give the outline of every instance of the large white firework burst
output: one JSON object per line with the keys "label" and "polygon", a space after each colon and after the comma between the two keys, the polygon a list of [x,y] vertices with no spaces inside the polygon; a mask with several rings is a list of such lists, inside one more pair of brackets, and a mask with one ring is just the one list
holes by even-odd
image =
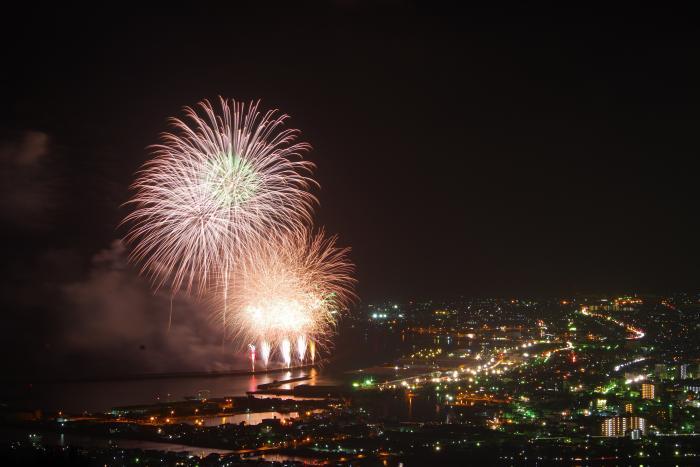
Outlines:
{"label": "large white firework burst", "polygon": [[300,131],[283,127],[288,116],[274,110],[263,113],[258,110],[258,103],[245,104],[221,98],[219,113],[209,101],[203,101],[193,108],[185,107],[185,119],[171,119],[174,131],[163,134],[160,144],[153,147],[153,158],[142,166],[133,187],[135,194],[129,202],[136,208],[123,220],[131,227],[125,239],[132,245],[131,257],[152,280],[155,287],[169,286],[174,294],[181,290],[202,292],[214,278],[227,277],[237,263],[258,250],[258,242],[279,236],[297,235],[311,219],[312,210],[316,200],[308,189],[315,183],[309,178],[314,165],[302,159],[302,153],[310,149],[308,144],[296,141]]}

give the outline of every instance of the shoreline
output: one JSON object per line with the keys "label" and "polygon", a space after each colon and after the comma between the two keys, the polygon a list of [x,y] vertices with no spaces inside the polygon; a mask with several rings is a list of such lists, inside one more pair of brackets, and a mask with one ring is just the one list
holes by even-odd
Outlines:
{"label": "shoreline", "polygon": [[54,384],[75,383],[98,382],[123,381],[161,379],[202,378],[214,378],[232,376],[249,376],[279,373],[304,369],[308,369],[316,367],[317,363],[286,367],[279,367],[260,370],[240,370],[218,371],[201,371],[181,372],[159,373],[151,373],[128,375],[103,376],[72,378],[39,380],[31,381],[14,381],[10,380],[0,381],[0,384]]}

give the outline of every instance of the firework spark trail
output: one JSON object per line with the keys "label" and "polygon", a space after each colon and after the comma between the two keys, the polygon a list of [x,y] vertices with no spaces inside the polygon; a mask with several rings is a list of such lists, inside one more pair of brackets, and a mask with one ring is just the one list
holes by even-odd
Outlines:
{"label": "firework spark trail", "polygon": [[252,371],[255,371],[256,348],[254,344],[252,344],[249,344],[250,355],[251,365]]}
{"label": "firework spark trail", "polygon": [[310,359],[311,363],[313,364],[315,360],[315,356],[316,350],[315,343],[312,339],[309,343],[309,347]]}
{"label": "firework spark trail", "polygon": [[352,275],[354,267],[347,257],[349,249],[335,247],[336,237],[326,238],[323,232],[313,234],[307,229],[298,234],[287,235],[257,249],[254,256],[239,269],[228,295],[233,310],[230,331],[241,342],[267,342],[273,347],[280,347],[285,361],[287,357],[283,347],[297,339],[297,354],[300,360],[304,358],[309,339],[313,344],[312,358],[315,358],[316,346],[326,344],[340,314],[355,297],[353,291],[355,281]]}
{"label": "firework spark trail", "polygon": [[263,361],[265,368],[267,368],[272,349],[270,343],[266,341],[262,340],[260,345],[261,347],[261,357]]}
{"label": "firework spark trail", "polygon": [[[206,99],[193,108],[185,108],[185,119],[171,119],[174,132],[162,134],[161,144],[153,147],[153,158],[142,166],[132,187],[135,193],[129,203],[136,208],[124,220],[130,229],[125,239],[132,247],[130,258],[141,266],[141,272],[150,278],[155,289],[169,285],[172,296],[181,291],[203,293],[213,280],[226,280],[240,260],[256,250],[259,240],[300,232],[311,220],[311,213],[317,199],[308,191],[315,183],[309,176],[314,167],[312,163],[301,160],[302,153],[310,149],[307,143],[295,143],[299,130],[282,128],[288,116],[274,111],[258,112],[258,103],[245,104],[220,98],[220,114]],[[224,300],[225,310],[229,300]]]}
{"label": "firework spark trail", "polygon": [[281,352],[285,366],[289,368],[291,364],[291,345],[289,340],[285,338],[285,339],[282,340],[281,345]]}
{"label": "firework spark trail", "polygon": [[300,364],[303,364],[306,352],[307,346],[307,339],[305,335],[300,335],[297,337],[296,346],[297,357]]}

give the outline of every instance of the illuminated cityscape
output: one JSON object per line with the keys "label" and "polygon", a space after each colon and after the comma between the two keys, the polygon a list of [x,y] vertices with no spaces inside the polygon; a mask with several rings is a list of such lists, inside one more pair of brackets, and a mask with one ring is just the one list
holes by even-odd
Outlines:
{"label": "illuminated cityscape", "polygon": [[[207,460],[216,463],[284,460],[303,462],[385,462],[394,465],[440,456],[448,462],[466,456],[488,463],[533,459],[542,461],[595,462],[605,459],[623,462],[694,462],[700,454],[700,382],[700,344],[694,338],[700,304],[700,296],[636,296],[628,297],[569,297],[562,299],[462,299],[443,301],[369,303],[343,325],[348,342],[339,341],[337,353],[360,343],[374,352],[382,344],[385,361],[332,373],[305,370],[276,374],[272,381],[251,386],[246,394],[225,396],[203,389],[189,398],[131,406],[116,406],[104,412],[84,413],[26,411],[5,407],[4,423],[33,432],[30,444],[17,442],[25,449],[43,440],[108,433],[116,445],[96,447],[88,454],[98,462],[107,457],[157,456],[151,452],[129,447],[134,439],[164,451],[169,443],[188,452],[187,456],[171,453],[163,456],[194,465],[205,452]],[[51,449],[45,455],[70,456],[70,451]]]}

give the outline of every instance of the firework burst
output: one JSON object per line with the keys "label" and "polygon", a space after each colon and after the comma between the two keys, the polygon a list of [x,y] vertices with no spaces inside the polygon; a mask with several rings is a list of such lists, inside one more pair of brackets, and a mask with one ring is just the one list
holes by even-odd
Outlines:
{"label": "firework burst", "polygon": [[306,229],[297,233],[282,237],[266,245],[261,245],[249,262],[239,269],[230,282],[228,295],[233,318],[229,328],[239,342],[254,342],[280,351],[287,365],[291,356],[291,342],[296,344],[296,355],[299,362],[304,361],[309,346],[317,347],[326,345],[339,316],[355,298],[353,273],[354,267],[348,258],[349,249],[335,247],[336,237],[325,237],[323,232],[312,234]]}
{"label": "firework burst", "polygon": [[308,191],[314,183],[310,178],[313,163],[301,160],[301,155],[310,148],[306,143],[296,142],[299,130],[283,128],[287,116],[274,111],[258,112],[258,103],[245,104],[220,98],[220,113],[207,101],[200,102],[195,108],[185,107],[185,119],[172,119],[173,132],[163,134],[161,144],[153,146],[153,158],[142,166],[133,187],[135,194],[128,203],[136,207],[123,221],[131,227],[125,239],[132,246],[131,259],[141,265],[142,272],[150,277],[156,289],[168,285],[174,294],[181,290],[202,292],[214,278],[226,278],[241,259],[256,250],[259,239],[298,233],[310,221],[315,199]]}

